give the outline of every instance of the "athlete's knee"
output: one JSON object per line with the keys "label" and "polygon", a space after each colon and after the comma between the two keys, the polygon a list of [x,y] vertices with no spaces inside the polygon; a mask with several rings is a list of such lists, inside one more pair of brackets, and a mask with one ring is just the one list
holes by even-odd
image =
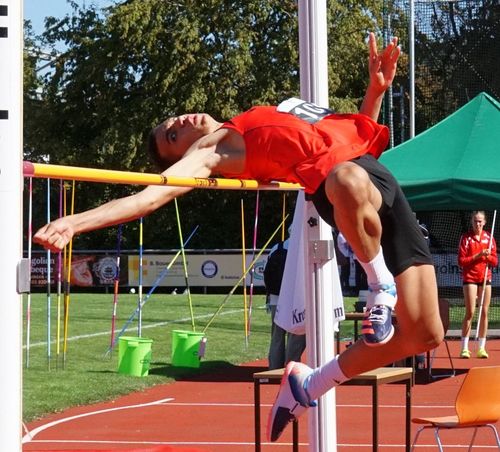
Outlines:
{"label": "athlete's knee", "polygon": [[341,201],[354,200],[359,202],[364,200],[368,197],[370,180],[366,171],[359,166],[351,162],[345,162],[336,165],[328,175],[326,179],[325,188],[328,198],[332,201]]}
{"label": "athlete's knee", "polygon": [[412,354],[422,353],[436,348],[444,339],[445,334],[442,322],[440,321],[435,321],[431,322],[420,322],[420,326],[415,331],[411,339]]}
{"label": "athlete's knee", "polygon": [[327,184],[338,188],[352,191],[362,187],[368,186],[369,180],[368,173],[361,167],[351,162],[344,162],[335,166],[330,172],[327,177]]}
{"label": "athlete's knee", "polygon": [[443,324],[438,314],[436,319],[432,316],[421,317],[415,321],[400,327],[398,331],[401,343],[400,347],[403,349],[407,356],[418,354],[434,349],[443,341],[445,334]]}
{"label": "athlete's knee", "polygon": [[425,334],[423,336],[423,341],[424,347],[428,350],[432,349],[438,346],[444,340],[445,334],[444,328],[442,322],[439,322],[426,330]]}

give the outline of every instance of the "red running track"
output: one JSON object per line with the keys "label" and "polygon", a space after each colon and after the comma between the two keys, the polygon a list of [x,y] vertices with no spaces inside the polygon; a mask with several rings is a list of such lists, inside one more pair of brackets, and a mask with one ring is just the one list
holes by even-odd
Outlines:
{"label": "red running track", "polygon": [[[255,451],[254,440],[253,373],[264,370],[267,362],[259,361],[186,380],[158,386],[143,392],[131,394],[110,402],[74,408],[31,423],[27,426],[33,437],[26,436],[22,451],[113,451],[117,450],[159,452],[251,452]],[[412,416],[439,415],[452,414],[455,397],[467,369],[473,366],[500,365],[500,340],[489,340],[488,345],[490,360],[473,359],[465,360],[454,358],[457,376],[428,382],[424,375],[425,371],[418,371],[417,382],[412,391]],[[367,452],[372,450],[371,437],[371,390],[367,387],[346,387],[337,388],[337,433],[338,451]],[[380,402],[379,452],[404,451],[404,385],[385,385],[380,388]],[[446,452],[466,450],[471,437],[470,429],[441,433]],[[279,386],[265,386],[261,387],[262,415],[262,431],[264,435],[266,417]],[[291,451],[291,428],[276,444],[263,443],[262,452]],[[476,443],[485,452],[498,451],[490,430],[479,431]],[[417,451],[436,451],[436,447],[432,433],[428,431],[421,435]],[[447,369],[449,364],[442,344],[437,353],[434,365],[435,370]],[[300,420],[300,452],[308,451],[307,434],[307,422]],[[449,341],[453,356],[458,357],[459,341]],[[417,427],[412,426],[412,439]]]}

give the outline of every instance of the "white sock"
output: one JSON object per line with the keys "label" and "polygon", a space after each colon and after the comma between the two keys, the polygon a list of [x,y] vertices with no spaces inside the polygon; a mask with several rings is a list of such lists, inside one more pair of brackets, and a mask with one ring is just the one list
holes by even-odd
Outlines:
{"label": "white sock", "polygon": [[369,286],[375,286],[381,284],[389,284],[389,285],[394,283],[394,277],[390,272],[387,267],[383,256],[382,247],[380,247],[378,254],[369,262],[366,263],[359,261],[367,276],[367,281]]}
{"label": "white sock", "polygon": [[[387,267],[383,255],[381,246],[378,253],[370,262],[367,263],[359,262],[367,275],[368,286],[372,288],[376,288],[382,284],[390,286],[394,283],[394,278]],[[397,300],[391,295],[382,293],[376,295],[376,305],[385,305],[394,309]],[[375,303],[375,296],[369,296],[367,300],[366,309],[370,310]]]}
{"label": "white sock", "polygon": [[481,349],[485,349],[486,342],[486,338],[484,336],[483,338],[479,338],[479,348]]}
{"label": "white sock", "polygon": [[462,344],[462,350],[468,350],[469,337],[463,337],[461,338]]}
{"label": "white sock", "polygon": [[311,400],[316,400],[332,388],[342,383],[348,379],[343,373],[338,363],[338,356],[324,365],[315,369],[308,380],[306,390]]}

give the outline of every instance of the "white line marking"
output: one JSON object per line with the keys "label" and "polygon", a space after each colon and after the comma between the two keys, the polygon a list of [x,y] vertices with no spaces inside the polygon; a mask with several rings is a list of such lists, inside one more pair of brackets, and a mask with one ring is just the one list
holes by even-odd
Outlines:
{"label": "white line marking", "polygon": [[[192,402],[170,402],[166,405],[175,406],[207,406],[234,407],[254,407],[254,403],[214,403]],[[352,408],[371,409],[373,405],[369,404],[336,404],[337,408],[346,408],[350,409]],[[416,408],[427,409],[452,409],[455,407],[451,405],[443,406],[424,406],[412,405],[412,409]],[[381,404],[378,408],[401,409],[406,409],[406,405],[395,405]],[[271,404],[261,404],[261,408],[264,407],[271,407]]]}
{"label": "white line marking", "polygon": [[128,409],[140,408],[142,407],[158,405],[174,399],[170,398],[167,398],[156,401],[140,404],[118,407],[109,408],[80,414],[61,419],[44,424],[34,429],[26,434],[22,439],[22,443],[28,443],[39,433],[47,429],[60,424],[74,420],[98,414]]}
{"label": "white line marking", "polygon": [[[123,410],[162,405],[181,406],[206,406],[221,407],[219,406],[253,408],[253,403],[248,403],[244,404],[238,403],[203,403],[173,402],[175,398],[164,398],[156,401],[140,404],[109,408],[81,414],[60,419],[40,426],[25,435],[22,440],[22,444],[28,443],[63,444],[103,444],[126,445],[171,445],[196,446],[213,445],[230,447],[231,446],[249,446],[255,444],[252,442],[216,442],[212,441],[208,442],[178,441],[133,441],[111,440],[37,440],[33,438],[41,432],[60,424],[98,414]],[[367,447],[371,447],[371,444],[343,444],[339,443],[337,446],[354,448]],[[337,407],[350,408],[356,407],[364,409],[372,407],[368,405],[337,405]],[[379,444],[384,447],[401,449],[405,445],[401,444]],[[293,443],[269,443],[263,442],[262,445],[284,446],[290,447]],[[402,405],[381,405],[380,408],[406,408]],[[416,406],[412,408],[453,408],[442,406]],[[477,448],[488,449],[496,449],[496,446],[489,446],[476,446]],[[446,447],[463,448],[467,448],[467,445],[449,445]],[[417,448],[432,447],[435,445],[418,445]],[[301,446],[307,446],[309,443],[300,443]],[[260,406],[271,406],[270,404]]]}
{"label": "white line marking", "polygon": [[[39,442],[39,440],[33,440],[36,435],[43,431],[63,423],[82,418],[104,413],[128,409],[140,408],[150,406],[162,405],[171,406],[183,406],[194,407],[198,406],[219,407],[240,407],[245,408],[254,407],[254,403],[208,403],[186,402],[174,402],[175,398],[167,398],[147,403],[104,409],[85,413],[64,418],[42,425],[27,433],[22,439],[22,443],[35,442]],[[355,408],[366,409],[371,408],[371,404],[363,405],[347,405],[337,404],[337,408]],[[405,405],[379,405],[379,408],[388,408],[393,409],[395,408],[404,409]],[[450,406],[415,406],[412,408],[445,408],[450,409],[454,407]],[[270,407],[272,404],[261,404],[261,407]]]}
{"label": "white line marking", "polygon": [[[176,323],[183,322],[191,321],[191,317],[162,322],[160,322],[143,326],[142,325],[142,329],[147,329],[154,328]],[[107,335],[111,333],[108,331],[105,332],[101,332],[69,337],[67,341],[72,341]],[[240,313],[244,311],[243,309],[237,309],[239,310],[226,311],[220,314],[220,316],[233,314]],[[48,345],[46,341],[42,342],[31,343],[30,347],[44,346]],[[214,314],[205,314],[207,315],[195,316],[194,318],[197,320],[212,317]],[[135,330],[137,326],[133,325],[125,330],[124,332],[127,331]],[[122,329],[116,329],[114,333],[119,333]],[[52,340],[51,343],[55,344],[57,340]],[[24,345],[22,349],[26,349],[26,345]]]}
{"label": "white line marking", "polygon": [[[255,442],[218,442],[212,441],[208,442],[178,441],[123,441],[119,440],[115,441],[110,440],[106,441],[76,440],[36,440],[32,443],[59,444],[96,444],[119,445],[139,445],[143,446],[150,445],[189,446],[249,446],[253,446]],[[363,443],[356,444],[338,443],[338,447],[361,448],[372,447],[371,443],[361,444]],[[290,448],[292,442],[286,443],[283,442],[277,443],[262,442],[261,446],[285,447]],[[402,450],[406,444],[379,444],[380,447],[395,448]],[[447,448],[468,449],[469,445],[454,444],[444,446]],[[497,449],[497,445],[475,445],[474,447],[480,449]],[[437,444],[420,444],[415,448],[435,448]],[[299,442],[299,446],[308,446],[308,443],[303,442]]]}

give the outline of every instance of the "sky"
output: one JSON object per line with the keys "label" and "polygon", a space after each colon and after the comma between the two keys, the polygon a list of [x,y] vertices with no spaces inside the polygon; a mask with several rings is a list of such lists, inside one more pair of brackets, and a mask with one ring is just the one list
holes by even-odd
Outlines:
{"label": "sky", "polygon": [[[33,28],[36,34],[42,33],[44,28],[44,17],[51,16],[61,18],[72,10],[67,1],[68,0],[24,0],[24,19],[31,20]],[[93,4],[100,8],[115,3],[113,0],[76,0],[77,3],[82,6]]]}

